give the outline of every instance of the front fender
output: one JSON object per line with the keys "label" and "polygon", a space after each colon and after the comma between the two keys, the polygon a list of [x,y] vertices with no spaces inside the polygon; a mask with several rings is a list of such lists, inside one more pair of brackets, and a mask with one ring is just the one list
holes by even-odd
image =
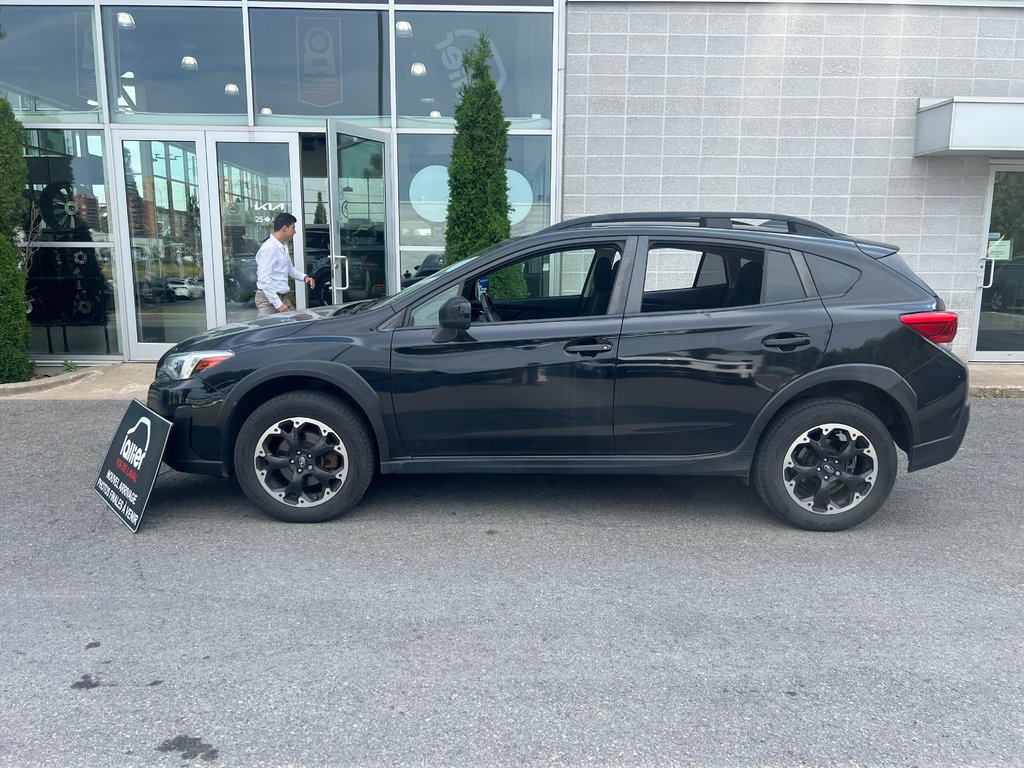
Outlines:
{"label": "front fender", "polygon": [[379,395],[360,374],[347,365],[334,361],[296,361],[292,360],[263,366],[251,372],[238,382],[225,397],[219,416],[219,427],[226,442],[224,456],[231,456],[231,442],[249,408],[240,410],[253,393],[276,381],[288,378],[315,379],[341,392],[354,402],[372,429],[382,459],[390,456],[390,444],[382,416],[382,408]]}

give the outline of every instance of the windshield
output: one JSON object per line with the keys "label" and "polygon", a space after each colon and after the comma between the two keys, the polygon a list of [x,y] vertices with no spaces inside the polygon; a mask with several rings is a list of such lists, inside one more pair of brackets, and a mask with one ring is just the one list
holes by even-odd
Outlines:
{"label": "windshield", "polygon": [[473,255],[462,260],[449,265],[390,296],[372,302],[371,306],[383,306],[391,304],[399,300],[404,299],[422,291],[429,291],[435,281],[444,280],[449,273],[458,268],[482,258],[511,240],[507,240],[480,251]]}

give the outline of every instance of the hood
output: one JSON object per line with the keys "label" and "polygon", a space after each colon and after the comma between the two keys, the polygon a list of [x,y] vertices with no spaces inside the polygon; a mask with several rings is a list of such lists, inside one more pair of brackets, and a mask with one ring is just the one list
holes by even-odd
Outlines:
{"label": "hood", "polygon": [[313,323],[334,317],[349,314],[360,305],[367,304],[366,300],[339,305],[298,310],[244,321],[234,322],[204,331],[177,344],[167,353],[170,354],[208,349],[229,348],[279,339],[294,334]]}

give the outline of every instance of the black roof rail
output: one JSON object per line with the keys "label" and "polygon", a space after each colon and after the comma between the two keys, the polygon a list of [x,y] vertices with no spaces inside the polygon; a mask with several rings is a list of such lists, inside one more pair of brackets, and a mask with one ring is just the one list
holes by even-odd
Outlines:
{"label": "black roof rail", "polygon": [[777,214],[749,212],[626,212],[586,216],[565,220],[547,227],[543,232],[549,232],[599,226],[609,226],[622,223],[683,224],[694,226],[728,229],[757,229],[761,227],[743,222],[749,219],[784,223],[788,233],[838,239],[851,239],[846,236],[807,219]]}

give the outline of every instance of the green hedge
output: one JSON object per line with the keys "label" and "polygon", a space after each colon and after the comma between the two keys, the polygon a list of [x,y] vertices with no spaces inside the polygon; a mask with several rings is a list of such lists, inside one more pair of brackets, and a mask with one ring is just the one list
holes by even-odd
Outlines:
{"label": "green hedge", "polygon": [[26,310],[25,285],[25,274],[19,266],[18,252],[13,241],[14,230],[22,225],[26,201],[23,195],[27,176],[27,169],[23,154],[24,129],[16,119],[7,99],[0,99],[0,383],[23,381],[31,377],[34,367],[28,355],[29,333]]}

